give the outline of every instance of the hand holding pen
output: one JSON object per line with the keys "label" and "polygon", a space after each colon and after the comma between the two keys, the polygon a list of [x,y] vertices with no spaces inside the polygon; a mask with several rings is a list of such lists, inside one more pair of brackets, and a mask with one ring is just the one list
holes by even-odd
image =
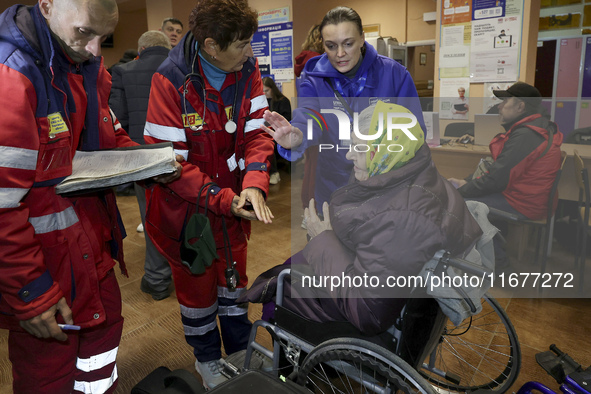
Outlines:
{"label": "hand holding pen", "polygon": [[69,338],[67,335],[57,323],[56,318],[56,314],[59,313],[62,317],[65,323],[64,328],[65,330],[65,326],[73,326],[72,312],[67,303],[63,296],[59,301],[44,312],[27,320],[20,320],[20,326],[32,335],[38,338],[53,338],[60,341],[65,341]]}

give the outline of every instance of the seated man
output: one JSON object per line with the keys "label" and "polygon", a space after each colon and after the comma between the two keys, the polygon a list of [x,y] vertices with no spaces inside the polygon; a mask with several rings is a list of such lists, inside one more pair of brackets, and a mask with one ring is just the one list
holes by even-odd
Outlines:
{"label": "seated man", "polygon": [[462,196],[468,199],[484,202],[489,206],[518,215],[522,218],[539,219],[545,217],[550,190],[560,166],[561,153],[560,148],[563,137],[556,124],[542,115],[540,106],[542,99],[540,93],[535,87],[523,82],[517,82],[506,90],[493,90],[494,95],[504,101],[497,106],[501,123],[507,132],[499,135],[491,141],[490,146],[493,162],[482,175],[468,180],[448,179],[455,185]]}
{"label": "seated man", "polygon": [[[374,288],[375,283],[358,286],[344,283],[331,289],[327,283],[328,296],[322,298],[307,294],[301,283],[292,285],[287,288],[284,306],[313,321],[348,321],[362,332],[370,335],[386,331],[400,314],[410,289],[386,285],[387,278],[406,277],[419,274],[423,266],[440,249],[448,250],[455,257],[465,257],[482,234],[480,227],[471,215],[464,201],[451,184],[440,176],[431,160],[430,151],[424,140],[424,134],[418,123],[404,130],[394,128],[391,133],[377,131],[381,120],[388,121],[388,113],[412,113],[405,108],[394,104],[379,102],[373,107],[368,108],[359,115],[359,130],[365,135],[363,140],[352,132],[352,146],[346,157],[354,163],[354,175],[351,182],[332,194],[330,203],[323,206],[323,221],[317,217],[313,200],[305,213],[311,238],[305,249],[291,258],[292,269],[308,268],[317,279],[350,277],[355,282],[367,275],[381,282]],[[244,298],[258,303],[267,287],[258,287],[259,294],[252,287]],[[399,124],[408,123],[408,118],[392,119]]]}

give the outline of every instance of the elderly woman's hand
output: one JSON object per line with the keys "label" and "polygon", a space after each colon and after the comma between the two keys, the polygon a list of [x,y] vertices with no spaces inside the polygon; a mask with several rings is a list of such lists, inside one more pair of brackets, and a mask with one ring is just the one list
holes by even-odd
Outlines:
{"label": "elderly woman's hand", "polygon": [[303,132],[297,128],[292,126],[283,116],[276,112],[271,112],[266,110],[262,116],[271,128],[264,125],[261,126],[262,129],[272,136],[277,143],[286,149],[291,149],[301,145],[303,138]]}
{"label": "elderly woman's hand", "polygon": [[309,203],[309,207],[305,209],[304,216],[306,223],[308,234],[311,239],[318,235],[322,232],[326,230],[333,230],[330,222],[329,206],[327,202],[324,202],[322,207],[323,211],[324,220],[322,220],[318,217],[315,206],[315,200],[311,199]]}
{"label": "elderly woman's hand", "polygon": [[453,178],[448,178],[448,180],[456,189],[461,187],[465,185],[467,182],[466,180]]}

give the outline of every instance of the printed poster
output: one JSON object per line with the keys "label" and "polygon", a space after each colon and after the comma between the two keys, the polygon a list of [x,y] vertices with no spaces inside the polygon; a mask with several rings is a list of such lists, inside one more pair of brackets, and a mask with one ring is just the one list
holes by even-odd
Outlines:
{"label": "printed poster", "polygon": [[521,39],[521,17],[517,16],[508,17],[487,19],[472,22],[472,33],[470,67],[470,74],[472,78],[472,83],[485,82],[504,82],[518,80]]}
{"label": "printed poster", "polygon": [[473,20],[478,20],[482,19],[504,17],[505,15],[505,0],[473,0]]}
{"label": "printed poster", "polygon": [[472,0],[443,0],[441,23],[443,25],[455,23],[463,23],[470,22],[472,18]]}
{"label": "printed poster", "polygon": [[469,100],[470,78],[447,78],[440,80],[440,102],[439,115],[440,119],[445,119],[468,120],[469,104]]}
{"label": "printed poster", "polygon": [[294,79],[293,64],[293,22],[289,22],[271,25],[259,26],[254,36],[251,44],[253,49],[254,55],[258,60],[262,75],[274,75],[275,81],[288,81]]}
{"label": "printed poster", "polygon": [[285,23],[290,21],[289,7],[282,7],[279,8],[262,11],[258,13],[258,26],[264,26],[272,24]]}

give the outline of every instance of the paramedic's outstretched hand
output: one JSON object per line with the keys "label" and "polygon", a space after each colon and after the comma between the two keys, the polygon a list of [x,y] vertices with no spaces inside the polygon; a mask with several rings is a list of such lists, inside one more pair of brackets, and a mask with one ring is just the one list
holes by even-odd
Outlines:
{"label": "paramedic's outstretched hand", "polygon": [[325,220],[321,220],[318,216],[316,211],[314,198],[309,201],[309,207],[305,209],[304,216],[306,223],[308,235],[309,235],[311,240],[313,238],[317,235],[326,230],[333,230],[330,222],[329,207],[328,203],[324,202],[322,207],[324,219]]}
{"label": "paramedic's outstretched hand", "polygon": [[73,324],[72,312],[63,296],[57,303],[44,312],[28,320],[20,321],[20,326],[28,332],[38,338],[53,338],[62,341],[67,340],[67,336],[58,325],[55,317],[57,312],[61,314],[66,324]]}
{"label": "paramedic's outstretched hand", "polygon": [[466,180],[453,178],[448,178],[448,180],[456,189],[461,187],[465,185],[467,182]]}
{"label": "paramedic's outstretched hand", "polygon": [[235,196],[232,205],[231,210],[234,215],[250,220],[258,220],[263,222],[266,224],[272,223],[272,219],[274,217],[270,209],[266,204],[261,190],[254,187],[244,189],[239,196],[241,197]]}
{"label": "paramedic's outstretched hand", "polygon": [[303,138],[303,132],[297,128],[292,126],[283,116],[276,112],[271,112],[267,110],[263,113],[263,117],[270,127],[263,125],[260,127],[273,137],[275,141],[285,149],[291,149],[301,145]]}
{"label": "paramedic's outstretched hand", "polygon": [[157,176],[153,178],[154,181],[165,184],[168,183],[172,182],[176,180],[181,177],[182,171],[182,167],[181,163],[184,162],[184,157],[181,155],[176,155],[175,170],[173,173],[164,174]]}

